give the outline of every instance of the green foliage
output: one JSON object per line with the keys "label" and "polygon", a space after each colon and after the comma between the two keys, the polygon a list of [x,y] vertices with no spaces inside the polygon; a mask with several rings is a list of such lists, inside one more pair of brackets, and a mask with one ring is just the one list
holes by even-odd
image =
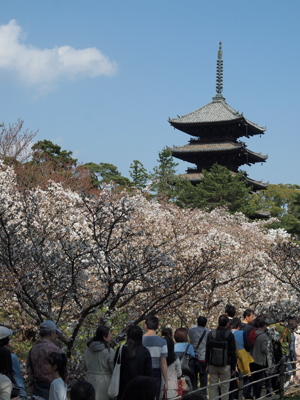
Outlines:
{"label": "green foliage", "polygon": [[145,187],[147,182],[149,179],[149,175],[141,162],[137,160],[133,160],[133,162],[130,166],[130,170],[129,173],[132,180],[132,181],[137,188],[141,189]]}
{"label": "green foliage", "polygon": [[240,211],[247,215],[252,215],[254,212],[254,208],[249,205],[250,193],[251,188],[247,186],[242,173],[237,174],[233,174],[230,170],[223,166],[215,163],[209,171],[203,169],[203,177],[201,182],[195,186],[188,182],[181,182],[176,186],[179,190],[177,198],[177,205],[185,205],[188,207],[197,207],[202,209],[206,208],[210,210],[220,206],[227,206],[230,212],[235,212]]}
{"label": "green foliage", "polygon": [[152,189],[156,192],[159,197],[166,197],[169,199],[173,199],[176,195],[176,191],[175,184],[178,179],[176,176],[176,168],[178,165],[178,163],[174,162],[171,150],[165,147],[159,154],[158,163],[160,164],[152,169],[154,171],[151,175],[153,182]]}
{"label": "green foliage", "polygon": [[38,164],[48,160],[54,161],[54,162],[63,166],[68,165],[76,165],[77,159],[72,159],[72,151],[61,150],[60,146],[53,143],[49,140],[39,141],[32,146],[33,153],[32,158],[33,163]]}
{"label": "green foliage", "polygon": [[175,186],[176,191],[175,204],[182,208],[193,208],[198,207],[198,190],[197,186],[193,185],[189,180],[181,178],[179,178]]}
{"label": "green foliage", "polygon": [[296,185],[286,184],[270,184],[266,190],[260,191],[256,193],[252,197],[251,201],[255,204],[255,206],[264,211],[269,211],[272,217],[280,218],[288,212],[292,214],[294,213],[296,207],[293,203],[296,199],[299,192],[300,186]]}
{"label": "green foliage", "polygon": [[252,195],[251,202],[256,209],[269,212],[272,217],[278,218],[279,222],[272,224],[271,228],[284,228],[290,233],[300,235],[300,186],[291,184],[270,184],[266,190],[258,192]]}
{"label": "green foliage", "polygon": [[97,164],[92,162],[90,162],[83,165],[83,167],[89,169],[92,179],[93,185],[98,186],[105,182],[108,183],[112,181],[121,186],[126,186],[128,187],[132,185],[131,181],[127,178],[122,176],[120,172],[118,171],[117,167],[112,164],[108,163],[101,163]]}

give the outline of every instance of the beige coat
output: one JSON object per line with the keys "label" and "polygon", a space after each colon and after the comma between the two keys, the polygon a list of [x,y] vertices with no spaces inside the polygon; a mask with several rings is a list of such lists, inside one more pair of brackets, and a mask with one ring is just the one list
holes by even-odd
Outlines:
{"label": "beige coat", "polygon": [[0,400],[10,400],[11,393],[12,389],[12,383],[9,378],[2,374],[0,374]]}
{"label": "beige coat", "polygon": [[114,350],[110,348],[106,348],[102,342],[98,342],[94,341],[96,342],[91,342],[90,346],[86,350],[84,354],[84,365],[87,372],[86,377],[86,381],[90,382],[94,386],[96,393],[96,400],[109,400],[110,398],[107,393],[110,382],[111,377],[114,367]]}

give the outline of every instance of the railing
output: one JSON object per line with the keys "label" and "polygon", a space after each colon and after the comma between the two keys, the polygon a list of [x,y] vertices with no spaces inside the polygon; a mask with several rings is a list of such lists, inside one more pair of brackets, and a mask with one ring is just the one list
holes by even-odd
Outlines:
{"label": "railing", "polygon": [[[237,388],[234,389],[214,398],[213,400],[221,399],[225,396],[229,395],[232,393],[238,394],[238,400],[243,400],[243,389],[256,383],[271,379],[275,377],[279,378],[279,388],[269,393],[256,399],[256,400],[260,400],[270,396],[268,395],[270,394],[273,396],[279,394],[280,399],[283,399],[285,391],[285,376],[292,373],[300,370],[300,369],[294,369],[286,370],[286,366],[289,364],[295,364],[295,361],[285,362],[283,357],[280,363],[271,367],[264,368],[260,370],[251,372],[250,374],[244,374],[241,372],[235,377],[228,380],[222,381],[222,383],[231,382],[237,382]],[[266,376],[261,379],[256,380],[252,380],[248,383],[244,385],[244,378],[246,377],[253,376],[259,372],[265,371],[275,368],[279,367],[279,372],[275,374]],[[204,390],[210,389],[211,387],[220,385],[221,381],[204,387],[196,388],[198,389],[188,392],[191,393],[197,393]],[[172,400],[178,400],[183,397],[179,396]],[[289,389],[293,387],[293,385],[289,385]]]}

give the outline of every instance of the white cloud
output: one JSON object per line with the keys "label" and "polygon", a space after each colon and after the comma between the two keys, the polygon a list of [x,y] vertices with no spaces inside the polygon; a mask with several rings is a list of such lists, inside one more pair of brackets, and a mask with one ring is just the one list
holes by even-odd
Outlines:
{"label": "white cloud", "polygon": [[0,25],[0,71],[2,70],[16,74],[19,79],[27,85],[33,86],[50,87],[60,79],[74,79],[85,76],[93,78],[102,75],[111,76],[117,71],[117,64],[111,61],[96,48],[76,49],[67,45],[50,49],[40,49],[36,47],[22,43],[22,39],[24,35],[21,28],[15,20],[11,20],[7,25]]}

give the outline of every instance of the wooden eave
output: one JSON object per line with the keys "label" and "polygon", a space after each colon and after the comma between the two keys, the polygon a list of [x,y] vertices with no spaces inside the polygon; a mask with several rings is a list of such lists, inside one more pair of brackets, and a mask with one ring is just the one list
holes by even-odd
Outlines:
{"label": "wooden eave", "polygon": [[247,149],[244,143],[237,143],[231,142],[225,143],[219,142],[221,143],[208,143],[190,144],[180,147],[174,147],[172,148],[168,147],[172,152],[173,156],[180,159],[184,161],[191,162],[190,159],[197,157],[201,158],[201,156],[206,155],[218,153],[220,154],[233,153],[239,153],[244,154],[248,156],[248,164],[253,164],[257,162],[265,162],[268,157],[267,155],[263,155],[259,153],[256,153]]}
{"label": "wooden eave", "polygon": [[[226,121],[190,123],[180,123],[177,119],[176,122],[169,120],[169,123],[176,129],[195,137],[207,137],[213,139],[215,135],[214,133],[210,132],[214,127],[216,132],[218,130],[218,135],[223,136],[232,136],[236,138],[243,137],[249,137],[260,134],[264,134],[265,130],[260,127],[256,126],[243,117],[235,120]],[[228,132],[231,126],[235,130],[234,134]],[[225,132],[221,131],[225,128]]]}

